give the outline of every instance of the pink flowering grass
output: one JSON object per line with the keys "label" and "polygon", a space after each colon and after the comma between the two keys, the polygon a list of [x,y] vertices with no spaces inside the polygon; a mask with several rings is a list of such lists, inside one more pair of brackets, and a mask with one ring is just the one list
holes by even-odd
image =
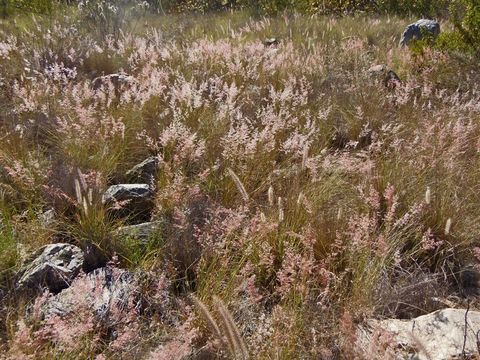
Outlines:
{"label": "pink flowering grass", "polygon": [[[426,48],[420,55],[395,46],[407,20],[384,17],[376,19],[361,17],[332,18],[289,14],[259,19],[240,12],[212,15],[136,16],[123,23],[109,22],[94,32],[89,31],[84,13],[74,10],[47,18],[20,16],[0,21],[0,280],[0,336],[6,345],[0,349],[7,356],[41,357],[70,356],[77,350],[78,358],[131,358],[174,359],[192,355],[229,358],[229,343],[209,326],[188,295],[193,294],[207,309],[222,310],[218,318],[229,319],[222,336],[235,340],[242,356],[254,359],[365,357],[364,352],[353,349],[356,324],[370,316],[410,317],[439,308],[432,298],[463,297],[460,273],[466,264],[479,264],[480,194],[478,182],[480,158],[480,81],[475,60]],[[113,337],[95,319],[80,293],[100,291],[82,288],[83,274],[67,289],[78,304],[78,315],[32,320],[12,304],[21,299],[30,310],[43,299],[23,298],[15,292],[15,272],[29,253],[44,244],[60,241],[97,249],[103,263],[118,257],[115,266],[150,275],[138,290],[145,297],[144,312],[112,313],[118,333]],[[126,171],[151,155],[158,159],[152,220],[164,220],[164,226],[150,246],[118,240],[114,230],[131,219],[112,219],[100,198],[109,185],[127,181]],[[393,69],[403,81],[388,89],[366,71],[373,65],[384,63]],[[371,346],[377,359],[392,352],[387,335]],[[42,225],[38,215],[52,207],[58,215],[54,224]],[[273,47],[263,44],[268,36],[279,39]]]}

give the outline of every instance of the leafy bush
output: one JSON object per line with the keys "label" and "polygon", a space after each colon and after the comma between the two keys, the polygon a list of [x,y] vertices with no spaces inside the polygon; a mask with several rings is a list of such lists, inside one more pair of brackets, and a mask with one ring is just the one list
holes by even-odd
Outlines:
{"label": "leafy bush", "polygon": [[[349,14],[357,12],[374,12],[391,13],[403,15],[414,14],[418,16],[443,16],[447,14],[450,0],[408,0],[404,1],[394,0],[334,0],[330,1],[310,0],[193,0],[148,0],[142,3],[147,4],[150,10],[157,13],[172,12],[197,11],[201,12],[212,11],[230,8],[247,8],[269,14],[274,14],[286,10],[292,10],[309,13],[340,14]],[[5,15],[16,10],[38,13],[50,13],[57,3],[77,4],[88,3],[91,8],[98,6],[97,12],[99,16],[106,11],[101,9],[108,3],[108,7],[135,6],[143,2],[129,0],[99,1],[57,0],[0,0],[0,11]]]}
{"label": "leafy bush", "polygon": [[57,1],[53,0],[0,0],[0,12],[3,17],[16,11],[20,11],[38,13],[51,13],[55,7]]}
{"label": "leafy bush", "polygon": [[411,14],[424,17],[433,17],[446,16],[448,13],[448,5],[451,1],[449,0],[385,0],[380,0],[378,3],[378,7],[382,12],[393,13],[401,15],[406,15]]}
{"label": "leafy bush", "polygon": [[480,44],[480,0],[454,0],[450,6],[451,18],[455,27],[455,31],[449,38],[450,44],[457,45],[460,47],[467,47],[474,51],[478,51]]}
{"label": "leafy bush", "polygon": [[269,14],[274,14],[286,10],[292,10],[309,13],[338,14],[349,14],[357,12],[385,12],[399,14],[403,15],[412,14],[419,16],[434,16],[445,15],[448,9],[449,0],[442,0],[438,1],[428,0],[409,0],[405,1],[393,0],[334,0],[330,1],[308,0],[200,0],[148,0],[149,8],[157,12],[172,12],[195,11],[205,12],[229,8],[246,8]]}

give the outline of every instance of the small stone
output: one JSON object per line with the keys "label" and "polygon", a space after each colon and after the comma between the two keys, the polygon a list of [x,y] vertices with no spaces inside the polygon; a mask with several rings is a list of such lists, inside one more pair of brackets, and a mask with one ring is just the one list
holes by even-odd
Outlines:
{"label": "small stone", "polygon": [[379,65],[374,65],[367,70],[368,73],[374,74],[381,73],[379,74],[384,74],[387,72],[388,68],[385,64],[377,64]]}
{"label": "small stone", "polygon": [[114,233],[115,236],[121,238],[131,238],[136,239],[143,243],[145,243],[161,229],[164,224],[164,221],[154,221],[152,222],[148,222],[135,225],[125,226],[118,228]]}
{"label": "small stone", "polygon": [[402,35],[400,42],[400,46],[408,46],[412,40],[419,40],[423,39],[426,34],[435,38],[440,34],[440,25],[437,21],[426,19],[421,19],[416,22],[408,25]]}
{"label": "small stone", "polygon": [[388,70],[388,71],[383,81],[384,86],[388,88],[389,89],[395,89],[397,85],[401,83],[401,81],[397,74],[392,70]]}
{"label": "small stone", "polygon": [[110,201],[120,201],[131,200],[139,198],[142,199],[151,197],[152,193],[148,184],[118,184],[110,186],[104,194],[102,199],[104,203],[108,203]]}
{"label": "small stone", "polygon": [[150,213],[153,208],[153,197],[154,195],[148,184],[117,184],[109,187],[103,195],[102,201],[106,206],[110,208],[109,210],[116,215],[121,217],[128,216],[137,219],[143,219],[148,218]]}
{"label": "small stone", "polygon": [[264,45],[269,47],[274,46],[280,45],[279,44],[279,40],[275,38],[267,38],[266,40],[265,38]]}
{"label": "small stone", "polygon": [[149,157],[126,172],[126,176],[131,180],[140,182],[151,183],[155,178],[157,172],[159,168],[159,161],[157,157]]}
{"label": "small stone", "polygon": [[19,272],[20,277],[18,284],[20,289],[38,288],[45,285],[51,292],[57,292],[69,286],[73,279],[77,276],[81,269],[83,264],[84,258],[82,250],[74,245],[62,243],[58,243],[45,246],[37,250],[31,257],[32,260],[25,265]]}
{"label": "small stone", "polygon": [[394,89],[397,85],[401,83],[401,81],[397,74],[393,70],[389,69],[387,65],[383,64],[379,64],[371,67],[367,70],[367,74],[372,78],[382,82],[384,86],[390,89]]}
{"label": "small stone", "polygon": [[459,285],[462,293],[466,296],[475,296],[480,295],[480,272],[476,269],[474,265],[467,265],[460,271],[459,276]]}
{"label": "small stone", "polygon": [[55,222],[56,214],[55,210],[53,209],[49,209],[44,212],[40,214],[38,218],[41,225],[46,228],[50,226]]}
{"label": "small stone", "polygon": [[134,77],[129,75],[125,73],[113,73],[115,74],[110,74],[102,76],[96,78],[92,81],[93,89],[97,90],[103,86],[107,86],[111,83],[114,87],[116,91],[123,85],[130,85],[135,83],[136,81]]}

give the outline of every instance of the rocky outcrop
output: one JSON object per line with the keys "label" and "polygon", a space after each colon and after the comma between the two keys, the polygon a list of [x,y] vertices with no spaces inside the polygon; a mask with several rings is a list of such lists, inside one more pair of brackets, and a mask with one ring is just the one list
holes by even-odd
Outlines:
{"label": "rocky outcrop", "polygon": [[384,320],[370,320],[367,325],[360,329],[357,344],[358,348],[367,353],[378,340],[375,335],[381,334],[385,338],[389,338],[389,344],[382,344],[392,350],[395,355],[394,359],[443,360],[461,358],[471,358],[480,354],[476,336],[480,331],[480,312],[460,309],[447,308],[409,320],[388,319]]}
{"label": "rocky outcrop", "polygon": [[45,246],[36,251],[24,267],[20,271],[19,276],[18,285],[21,290],[34,290],[46,287],[53,292],[57,292],[68,287],[81,270],[83,264],[84,258],[82,250],[74,245],[62,243],[58,243]]}
{"label": "rocky outcrop", "polygon": [[412,40],[421,40],[426,36],[430,36],[436,38],[440,33],[440,25],[437,21],[426,19],[421,19],[416,22],[408,25],[402,35],[400,42],[400,46],[408,46]]}
{"label": "rocky outcrop", "polygon": [[148,184],[117,184],[109,187],[103,195],[102,201],[109,210],[110,212],[119,217],[127,217],[139,220],[148,219],[153,206],[153,193]]}

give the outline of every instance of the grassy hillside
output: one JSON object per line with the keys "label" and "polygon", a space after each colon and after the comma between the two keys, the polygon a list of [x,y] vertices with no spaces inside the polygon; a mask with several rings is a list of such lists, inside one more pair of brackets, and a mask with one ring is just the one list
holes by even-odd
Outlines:
{"label": "grassy hillside", "polygon": [[[480,199],[480,102],[478,60],[462,53],[446,53],[431,47],[398,48],[401,33],[410,20],[391,17],[329,17],[298,15],[252,17],[239,11],[213,15],[153,15],[137,7],[133,12],[70,10],[54,16],[17,15],[0,21],[0,333],[6,358],[117,359],[175,359],[201,348],[208,358],[230,358],[247,350],[251,359],[384,359],[389,343],[381,339],[368,350],[355,349],[355,325],[370,317],[410,318],[452,304],[463,304],[470,285],[465,268],[479,263]],[[132,311],[114,338],[79,310],[75,318],[50,322],[32,315],[49,295],[26,295],[16,290],[17,272],[29,255],[44,244],[66,242],[87,249],[93,248],[115,268],[127,269],[144,277],[139,291],[149,311]],[[116,217],[102,203],[102,195],[109,185],[127,182],[126,171],[151,155],[161,163],[154,185],[155,199],[151,218],[166,224],[147,245],[116,236],[115,229],[134,220]],[[388,86],[369,68],[384,63],[402,79]],[[53,208],[56,218],[47,225],[40,214]],[[123,73],[122,80],[99,79],[100,76]]]}

